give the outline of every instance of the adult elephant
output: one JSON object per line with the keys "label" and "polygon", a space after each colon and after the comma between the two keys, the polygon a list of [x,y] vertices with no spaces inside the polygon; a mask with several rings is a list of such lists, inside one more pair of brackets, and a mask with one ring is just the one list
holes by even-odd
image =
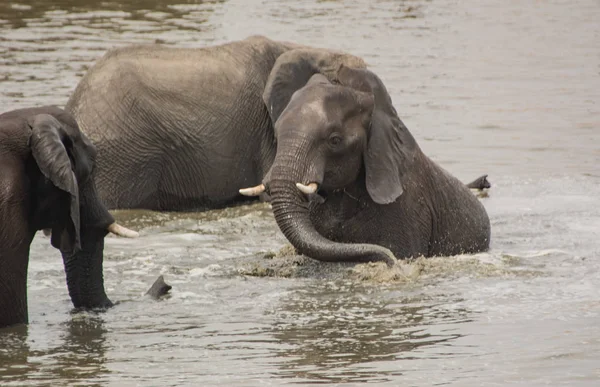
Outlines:
{"label": "adult elephant", "polygon": [[[272,195],[276,219],[283,232],[300,251],[321,260],[385,260],[392,263],[393,253],[400,257],[443,254],[484,250],[489,244],[489,221],[483,208],[465,186],[425,157],[398,117],[381,82],[370,71],[361,76],[341,78],[340,68],[347,74],[366,67],[362,59],[348,54],[255,37],[218,46],[196,49],[170,48],[156,45],[125,47],[110,51],[88,71],[69,100],[67,108],[99,148],[99,171],[97,179],[101,197],[110,208],[145,208],[159,210],[201,209],[227,205],[239,200],[238,187],[255,186],[239,191],[246,196],[260,195],[267,187]],[[317,190],[328,199],[321,205],[307,202],[296,186],[311,194]],[[307,86],[307,82],[315,74],[323,75]],[[278,122],[285,108],[285,120]],[[327,82],[342,82],[348,84],[332,85]]]}
{"label": "adult elephant", "polygon": [[[173,48],[157,45],[123,47],[110,51],[91,68],[80,82],[65,107],[77,120],[82,129],[98,148],[98,169],[97,180],[100,197],[109,208],[143,208],[155,210],[176,210],[216,208],[246,199],[237,192],[239,188],[260,183],[273,161],[276,149],[272,122],[262,99],[266,83],[277,58],[283,53],[301,47],[290,43],[272,41],[259,35],[244,40],[206,48]],[[321,64],[333,71],[339,63],[360,64],[362,59],[340,53],[330,56],[332,62]]]}
{"label": "adult elephant", "polygon": [[42,107],[11,111],[0,115],[0,327],[28,322],[26,284],[30,245],[37,230],[52,229],[51,244],[62,252],[70,297],[75,307],[90,308],[100,308],[112,305],[104,290],[102,266],[103,258],[104,238],[108,231],[124,236],[132,237],[138,234],[118,225],[99,199],[93,179],[96,153],[94,146],[80,131],[74,119],[62,110],[55,107]]}
{"label": "adult elephant", "polygon": [[[399,118],[384,84],[376,75],[364,67],[338,66],[332,74],[327,64],[336,62],[334,54],[318,50],[298,49],[279,55],[267,83],[263,98],[274,126],[277,145],[276,159],[261,185],[241,191],[248,194],[258,194],[266,190],[271,197],[275,218],[282,232],[299,252],[322,261],[383,261],[391,265],[398,258],[480,252],[488,249],[490,241],[490,223],[485,209],[466,186],[427,157]],[[477,187],[489,185],[483,176],[469,186]]]}

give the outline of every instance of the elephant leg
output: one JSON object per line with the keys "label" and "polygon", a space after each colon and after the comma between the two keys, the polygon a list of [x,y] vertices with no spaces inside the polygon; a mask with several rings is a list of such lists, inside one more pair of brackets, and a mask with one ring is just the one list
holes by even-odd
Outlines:
{"label": "elephant leg", "polygon": [[24,183],[20,176],[25,173],[20,165],[16,166],[9,161],[1,160],[3,165],[0,169],[0,327],[22,323],[28,323],[27,298],[27,273],[29,254],[29,247],[34,235],[27,222],[27,216],[28,210]]}
{"label": "elephant leg", "polygon": [[29,248],[19,248],[20,252],[10,249],[0,252],[0,266],[3,270],[0,274],[0,328],[6,326],[23,323],[28,324],[27,279],[27,272]]}

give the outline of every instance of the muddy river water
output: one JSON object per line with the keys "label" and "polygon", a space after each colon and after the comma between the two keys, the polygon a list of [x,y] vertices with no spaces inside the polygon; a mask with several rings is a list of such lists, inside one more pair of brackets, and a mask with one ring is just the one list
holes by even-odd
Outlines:
{"label": "muddy river water", "polygon": [[[474,386],[600,386],[600,3],[595,0],[407,0],[283,1],[236,0],[207,2],[179,0],[96,1],[70,0],[2,0],[0,7],[0,110],[49,104],[63,106],[85,70],[109,48],[134,43],[158,42],[174,46],[199,47],[262,34],[273,38],[344,50],[363,56],[387,85],[400,115],[427,154],[464,181],[486,173],[494,186],[483,201],[492,221],[492,248],[488,253],[414,261],[386,270],[376,265],[328,265],[285,254],[286,241],[275,224],[268,205],[261,204],[200,213],[158,213],[139,211],[115,211],[117,219],[142,233],[137,241],[107,237],[104,268],[107,293],[118,305],[104,314],[74,312],[67,293],[61,257],[40,232],[32,247],[29,274],[29,326],[0,330],[0,386],[92,385],[121,386],[244,386],[297,384],[420,386],[441,385]],[[173,286],[172,297],[158,302],[142,297],[159,273]]]}

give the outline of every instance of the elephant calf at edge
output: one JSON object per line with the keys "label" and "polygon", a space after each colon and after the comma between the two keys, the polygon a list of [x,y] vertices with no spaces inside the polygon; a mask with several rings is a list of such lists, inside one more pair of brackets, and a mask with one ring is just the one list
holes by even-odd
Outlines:
{"label": "elephant calf at edge", "polygon": [[283,54],[277,59],[264,91],[264,101],[274,125],[277,148],[275,159],[262,184],[239,191],[247,195],[258,195],[265,191],[271,198],[275,218],[282,232],[299,252],[322,261],[383,261],[392,266],[397,258],[451,255],[484,251],[490,247],[490,222],[484,207],[466,186],[427,157],[399,118],[382,80],[364,66],[350,67],[338,62],[332,53],[322,50],[298,49]]}
{"label": "elephant calf at edge", "polygon": [[55,106],[15,110],[0,115],[0,327],[28,322],[27,301],[27,273],[30,245],[37,230],[52,229],[51,244],[62,252],[69,293],[75,307],[100,308],[113,305],[105,293],[102,268],[103,260],[104,238],[109,231],[121,236],[136,237],[136,233],[117,224],[98,197],[93,177],[94,173],[96,151],[92,143],[80,132],[77,124],[70,115]]}

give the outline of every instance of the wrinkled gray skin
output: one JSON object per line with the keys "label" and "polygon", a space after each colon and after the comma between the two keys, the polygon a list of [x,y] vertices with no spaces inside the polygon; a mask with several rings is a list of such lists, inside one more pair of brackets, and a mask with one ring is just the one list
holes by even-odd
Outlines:
{"label": "wrinkled gray skin", "polygon": [[237,193],[240,187],[258,184],[273,161],[275,150],[272,124],[262,99],[265,84],[277,57],[295,45],[272,41],[262,37],[252,37],[245,40],[219,46],[195,49],[166,47],[159,45],[125,47],[110,51],[91,68],[80,82],[65,108],[77,119],[82,130],[98,147],[98,167],[97,182],[100,196],[109,208],[143,208],[155,210],[183,210],[216,208],[248,199]]}
{"label": "wrinkled gray skin", "polygon": [[[482,206],[463,184],[436,165],[423,154],[398,117],[381,82],[371,72],[359,72],[366,66],[363,60],[349,54],[279,42],[257,36],[241,41],[200,49],[172,48],[154,45],[126,47],[110,51],[89,70],[66,105],[99,150],[97,181],[101,198],[111,208],[144,208],[156,210],[181,210],[215,208],[243,200],[237,189],[264,183],[272,197],[275,216],[284,234],[298,250],[316,259],[332,261],[393,261],[393,254],[401,258],[422,255],[439,255],[485,250],[489,244],[489,221]],[[320,194],[308,198],[295,187],[296,183],[319,183]],[[335,149],[329,139],[335,131],[341,139]],[[322,75],[306,85],[314,74]]]}
{"label": "wrinkled gray skin", "polygon": [[105,294],[102,271],[104,240],[107,227],[115,221],[98,197],[93,177],[96,150],[87,138],[81,134],[76,123],[70,115],[54,106],[11,111],[0,115],[0,327],[28,322],[27,299],[27,271],[30,245],[37,230],[52,229],[51,244],[62,252],[69,293],[75,307],[90,308],[101,308],[113,305]]}
{"label": "wrinkled gray skin", "polygon": [[[299,252],[323,261],[383,261],[390,265],[398,258],[449,255],[482,251],[490,247],[490,223],[485,209],[466,186],[425,156],[410,133],[398,117],[388,93],[380,79],[369,70],[340,65],[333,74],[322,75],[321,66],[331,54],[315,55],[309,51],[296,50],[286,53],[279,57],[267,83],[264,99],[275,126],[277,145],[276,158],[263,183],[271,196],[274,215],[281,230]],[[296,183],[318,185],[319,192],[308,197],[296,187]]]}

